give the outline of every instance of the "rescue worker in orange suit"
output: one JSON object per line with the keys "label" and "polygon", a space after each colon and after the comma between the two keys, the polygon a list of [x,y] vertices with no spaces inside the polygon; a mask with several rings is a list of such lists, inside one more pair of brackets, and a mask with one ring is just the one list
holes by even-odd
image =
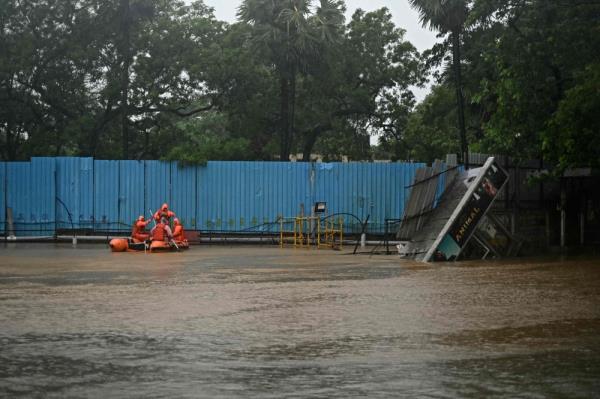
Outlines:
{"label": "rescue worker in orange suit", "polygon": [[143,216],[139,216],[133,226],[132,231],[132,238],[137,242],[143,242],[149,239],[150,234],[146,232],[146,227],[150,222],[152,220],[145,220]]}
{"label": "rescue worker in orange suit", "polygon": [[183,227],[180,222],[178,218],[174,218],[174,220],[173,239],[178,243],[186,241]]}
{"label": "rescue worker in orange suit", "polygon": [[155,212],[153,216],[156,221],[159,222],[161,218],[165,218],[167,219],[167,225],[171,218],[175,216],[175,213],[169,210],[168,208],[168,204],[164,203],[160,209]]}
{"label": "rescue worker in orange suit", "polygon": [[162,241],[169,242],[173,239],[173,235],[171,230],[165,217],[163,217],[152,229],[150,233],[153,241]]}

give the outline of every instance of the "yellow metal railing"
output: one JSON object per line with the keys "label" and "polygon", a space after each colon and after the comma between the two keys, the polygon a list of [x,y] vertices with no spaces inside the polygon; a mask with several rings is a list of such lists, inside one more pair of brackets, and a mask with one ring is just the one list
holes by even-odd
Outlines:
{"label": "yellow metal railing", "polygon": [[[336,219],[317,216],[299,216],[295,217],[280,218],[280,238],[279,242],[282,249],[287,242],[292,244],[294,248],[311,248],[311,246],[318,248],[342,248],[343,236],[343,217]],[[292,226],[291,231],[288,226]]]}

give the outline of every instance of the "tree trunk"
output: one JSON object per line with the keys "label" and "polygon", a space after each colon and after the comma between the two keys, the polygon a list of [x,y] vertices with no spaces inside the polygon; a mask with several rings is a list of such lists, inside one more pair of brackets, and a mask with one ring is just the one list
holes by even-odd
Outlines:
{"label": "tree trunk", "polygon": [[287,139],[288,148],[287,146],[288,159],[291,152],[294,139],[295,119],[295,111],[296,89],[296,75],[295,68],[292,68],[292,73],[290,77],[290,99],[289,97],[290,105],[290,111],[287,132],[288,141]]}
{"label": "tree trunk", "polygon": [[305,137],[303,149],[303,161],[310,162],[310,156],[312,152],[314,146],[319,136],[324,132],[332,129],[332,125],[329,123],[324,125],[320,125],[312,129],[304,134]]}
{"label": "tree trunk", "polygon": [[6,157],[7,161],[16,161],[16,144],[13,138],[13,131],[12,133],[13,127],[12,118],[10,115],[9,118],[6,129]]}
{"label": "tree trunk", "polygon": [[282,76],[280,79],[280,140],[280,160],[285,161],[289,160],[289,135],[290,113],[290,83],[287,77]]}
{"label": "tree trunk", "polygon": [[310,161],[310,157],[314,146],[321,131],[322,130],[316,129],[312,129],[312,130],[308,132],[305,139],[303,149],[303,161],[308,162]]}
{"label": "tree trunk", "polygon": [[[17,135],[13,136],[14,124],[14,113],[9,111],[7,115],[6,136],[6,161],[15,161],[16,157],[17,149],[16,136]],[[13,87],[13,81],[12,74],[7,86],[7,103],[11,104],[12,91]]]}
{"label": "tree trunk", "polygon": [[129,0],[121,0],[121,8],[122,16],[121,27],[122,33],[121,53],[122,59],[121,82],[121,117],[122,149],[122,159],[129,159],[129,140],[128,97],[129,85],[130,83],[129,72],[131,61],[130,26],[131,26],[130,9]]}
{"label": "tree trunk", "polygon": [[461,158],[465,168],[469,169],[469,162],[468,145],[466,135],[464,107],[464,99],[462,91],[461,60],[460,49],[460,29],[452,30],[452,43],[453,63],[453,67],[457,106],[458,120],[461,151]]}

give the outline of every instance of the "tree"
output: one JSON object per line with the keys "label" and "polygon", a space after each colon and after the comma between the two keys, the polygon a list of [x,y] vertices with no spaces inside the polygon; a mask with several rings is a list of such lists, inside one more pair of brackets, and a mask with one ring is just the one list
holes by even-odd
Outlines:
{"label": "tree", "polygon": [[464,99],[462,90],[463,86],[461,71],[461,34],[469,13],[468,0],[409,0],[411,6],[418,10],[422,24],[438,31],[442,34],[449,34],[452,51],[452,65],[455,87],[460,142],[461,146],[462,160],[467,168],[469,163],[468,156],[468,147],[465,124]]}
{"label": "tree", "polygon": [[595,63],[587,66],[585,70],[575,76],[576,84],[565,92],[565,96],[560,102],[556,111],[548,123],[548,128],[543,134],[543,147],[548,158],[557,162],[557,173],[562,173],[566,168],[581,167],[600,168],[600,115],[598,111],[600,107],[600,63]]}
{"label": "tree", "polygon": [[473,24],[466,41],[472,49],[465,54],[473,82],[473,100],[479,104],[484,114],[482,145],[491,151],[505,153],[519,159],[543,158],[546,162],[557,166],[556,173],[560,174],[565,167],[597,163],[597,154],[593,149],[593,132],[597,132],[597,122],[589,108],[598,102],[599,92],[591,88],[600,85],[599,75],[595,72],[600,59],[597,49],[600,45],[597,22],[600,17],[600,5],[596,2],[550,2],[539,0],[524,2],[505,2],[493,0],[479,0],[473,9]]}
{"label": "tree", "polygon": [[410,87],[420,83],[422,78],[422,67],[418,53],[412,44],[404,39],[405,31],[396,27],[392,21],[392,17],[386,7],[372,12],[356,11],[347,26],[344,41],[338,46],[339,50],[324,61],[326,66],[307,85],[306,103],[310,105],[311,124],[307,124],[303,130],[305,158],[315,144],[322,153],[351,155],[359,159],[365,159],[370,156],[369,136],[378,134],[392,141],[397,141],[405,133],[406,121],[404,117],[414,107],[414,97]]}
{"label": "tree", "polygon": [[279,115],[280,159],[287,160],[292,149],[296,106],[296,92],[298,75],[306,74],[311,63],[318,59],[323,49],[327,48],[328,43],[337,40],[343,20],[343,2],[339,0],[320,0],[319,5],[314,11],[311,10],[312,0],[284,0],[280,1],[264,0],[245,0],[240,7],[238,15],[241,21],[249,24],[253,27],[251,39],[253,45],[271,64],[279,79],[280,110]]}
{"label": "tree", "polygon": [[252,159],[253,155],[248,150],[249,140],[242,137],[231,137],[230,133],[227,129],[228,123],[227,118],[224,114],[216,112],[205,113],[201,118],[188,118],[179,121],[174,127],[182,139],[174,146],[169,151],[162,159],[179,161],[180,163],[197,164],[204,164],[210,160],[245,160]]}
{"label": "tree", "polygon": [[[1,35],[0,68],[0,136],[3,158],[12,160],[37,155],[83,155],[108,158],[157,157],[164,155],[171,145],[177,144],[177,137],[168,137],[180,119],[191,117],[213,108],[220,95],[206,85],[212,65],[204,60],[215,59],[210,55],[224,30],[224,24],[215,20],[211,10],[200,1],[188,5],[180,1],[115,0],[61,1],[38,0],[29,2],[9,0],[0,10]],[[162,141],[161,147],[153,145],[152,140]]]}
{"label": "tree", "polygon": [[456,153],[459,147],[452,133],[456,122],[456,115],[457,111],[452,88],[446,85],[433,86],[431,92],[416,108],[409,118],[405,136],[405,142],[408,159],[424,162],[432,162],[436,159],[444,159],[446,154]]}
{"label": "tree", "polygon": [[82,28],[91,20],[87,10],[78,8],[70,2],[53,2],[40,0],[35,2],[6,1],[0,9],[0,106],[0,136],[4,144],[2,158],[10,160],[22,159],[34,155],[59,155],[72,152],[77,144],[77,137],[67,133],[77,130],[77,125],[84,124],[87,104],[86,87],[90,69],[90,57],[89,34]]}
{"label": "tree", "polygon": [[123,16],[115,30],[119,35],[107,37],[103,44],[103,52],[114,55],[106,65],[105,86],[108,97],[118,90],[119,96],[113,103],[118,102],[122,146],[123,150],[121,157],[128,158],[132,146],[136,157],[153,155],[149,145],[151,131],[156,137],[162,128],[167,130],[177,122],[177,117],[188,117],[213,108],[216,94],[206,89],[206,71],[209,67],[204,61],[214,42],[222,34],[223,24],[215,20],[212,10],[199,1],[187,5],[183,2],[166,0],[153,2],[142,0],[135,1],[119,0],[118,5],[105,4],[108,9],[106,16],[117,10]]}

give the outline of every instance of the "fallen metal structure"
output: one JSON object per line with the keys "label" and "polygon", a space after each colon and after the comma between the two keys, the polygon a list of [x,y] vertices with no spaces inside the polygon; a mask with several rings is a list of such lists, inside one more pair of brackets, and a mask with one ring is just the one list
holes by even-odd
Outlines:
{"label": "fallen metal structure", "polygon": [[458,167],[443,170],[443,164],[438,160],[429,168],[424,168],[417,171],[408,202],[396,237],[403,242],[397,246],[402,256],[424,262],[451,261],[459,258],[476,257],[485,258],[491,254],[496,257],[514,256],[521,244],[508,230],[499,219],[488,213],[508,181],[509,175],[491,156],[481,168],[462,171]]}

